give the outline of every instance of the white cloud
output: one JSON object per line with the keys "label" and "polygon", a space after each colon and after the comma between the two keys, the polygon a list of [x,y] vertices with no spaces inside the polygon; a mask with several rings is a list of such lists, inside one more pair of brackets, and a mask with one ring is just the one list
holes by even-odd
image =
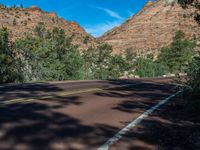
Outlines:
{"label": "white cloud", "polygon": [[128,16],[132,16],[136,14],[135,13],[129,10],[126,12],[130,15]]}
{"label": "white cloud", "polygon": [[93,25],[85,25],[84,27],[86,31],[95,37],[99,37],[100,36],[104,33],[110,30],[115,27],[120,25],[124,20],[125,19],[116,12],[110,9],[105,8],[101,7],[98,7],[91,5],[88,6],[90,7],[101,10],[102,11],[109,15],[111,17],[115,18],[115,21],[108,21],[106,22]]}
{"label": "white cloud", "polygon": [[99,37],[100,36],[104,33],[113,28],[120,25],[123,21],[121,20],[120,22],[119,20],[117,21],[109,22],[97,24],[92,26],[87,26],[86,24],[85,29],[86,31],[95,37]]}
{"label": "white cloud", "polygon": [[106,13],[111,17],[122,20],[123,19],[125,19],[121,16],[116,12],[110,9],[105,8],[101,7],[98,7],[90,5],[90,7],[98,9],[105,12]]}

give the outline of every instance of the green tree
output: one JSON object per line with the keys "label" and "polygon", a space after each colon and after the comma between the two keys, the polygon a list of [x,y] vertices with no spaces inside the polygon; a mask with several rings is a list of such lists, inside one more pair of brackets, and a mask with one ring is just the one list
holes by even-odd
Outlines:
{"label": "green tree", "polygon": [[195,57],[192,62],[191,62],[187,71],[188,79],[189,79],[187,85],[188,83],[188,85],[191,89],[193,96],[196,97],[200,98],[200,57],[198,56],[199,57]]}
{"label": "green tree", "polygon": [[97,64],[95,76],[98,79],[105,79],[110,78],[109,75],[109,67],[111,56],[112,50],[112,46],[111,46],[107,44],[103,44],[99,46],[98,47],[97,49],[98,53],[97,60]]}
{"label": "green tree", "polygon": [[125,65],[123,66],[124,70],[124,72],[125,72],[129,73],[126,75],[133,75],[135,70],[136,62],[136,55],[133,51],[132,49],[126,49],[124,53]]}
{"label": "green tree", "polygon": [[189,63],[191,62],[195,52],[194,50],[195,46],[195,42],[192,40],[190,40],[186,39],[184,33],[181,31],[177,31],[173,39],[173,40],[172,44],[168,47],[164,48],[161,49],[161,52],[159,56],[158,57],[158,62],[167,67],[169,71],[169,72],[174,73],[185,72],[185,71],[187,68]]}
{"label": "green tree", "polygon": [[43,22],[39,22],[37,26],[35,27],[34,31],[36,35],[37,36],[43,38],[45,35],[46,30]]}
{"label": "green tree", "polygon": [[186,96],[188,97],[186,98],[187,102],[185,107],[188,113],[200,113],[200,57],[198,56],[196,56],[190,64],[188,69],[187,72],[187,80],[188,78],[187,85],[189,90],[185,92],[188,94]]}
{"label": "green tree", "polygon": [[1,30],[0,28],[0,78],[0,83],[1,83],[19,82],[23,80],[21,75],[20,72],[20,64],[19,60],[15,57],[13,51],[11,50],[11,46],[9,44],[8,35],[9,37],[8,30],[6,28],[2,28]]}
{"label": "green tree", "polygon": [[35,30],[35,35],[30,35],[23,39],[17,40],[15,45],[18,49],[22,49],[24,52],[26,60],[25,61],[29,67],[27,67],[26,74],[28,80],[63,80],[78,79],[82,79],[83,69],[83,60],[77,46],[71,43],[71,38],[66,36],[64,31],[60,29],[56,28],[49,31],[42,27],[42,28],[37,26]]}
{"label": "green tree", "polygon": [[141,77],[157,77],[165,74],[166,73],[166,69],[163,65],[156,62],[154,62],[152,58],[147,58],[149,57],[144,58],[140,57],[141,58],[138,58],[136,62],[136,66],[135,75],[137,75]]}
{"label": "green tree", "polygon": [[128,67],[127,68],[128,63],[126,61],[123,57],[122,55],[113,55],[112,57],[111,55],[110,65],[108,67],[109,78],[116,79],[124,75],[124,72],[127,71]]}
{"label": "green tree", "polygon": [[84,56],[85,63],[86,61],[85,67],[90,74],[90,75],[86,75],[91,77],[92,74],[93,77],[91,78],[98,79],[105,79],[110,78],[109,75],[109,67],[111,60],[112,47],[110,45],[106,44],[101,44],[103,45],[100,45],[96,48],[92,48],[91,46],[88,50],[84,51],[83,58]]}
{"label": "green tree", "polygon": [[91,47],[85,51],[83,53],[85,73],[85,79],[111,79],[118,78],[121,76],[123,76],[124,72],[130,69],[129,63],[126,59],[122,54],[118,55],[117,54],[113,55],[112,52],[112,46],[111,46],[107,44],[101,44],[103,45],[99,45],[97,48],[93,48]]}
{"label": "green tree", "polygon": [[95,79],[95,75],[97,64],[98,57],[98,53],[97,49],[93,47],[89,47],[89,48],[83,51],[83,55],[82,56],[84,60],[84,79]]}

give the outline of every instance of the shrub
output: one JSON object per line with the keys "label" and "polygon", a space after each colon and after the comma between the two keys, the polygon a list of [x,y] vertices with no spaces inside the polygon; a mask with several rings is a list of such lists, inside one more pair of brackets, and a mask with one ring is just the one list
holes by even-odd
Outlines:
{"label": "shrub", "polygon": [[16,19],[13,20],[13,25],[16,26],[17,24]]}
{"label": "shrub", "polygon": [[135,75],[137,75],[141,77],[157,77],[165,74],[166,73],[166,69],[163,65],[156,62],[154,62],[152,58],[145,58],[139,57],[141,58],[138,58],[136,62],[136,66]]}
{"label": "shrub", "polygon": [[86,36],[83,41],[84,44],[88,44],[89,38],[91,37],[87,36]]}

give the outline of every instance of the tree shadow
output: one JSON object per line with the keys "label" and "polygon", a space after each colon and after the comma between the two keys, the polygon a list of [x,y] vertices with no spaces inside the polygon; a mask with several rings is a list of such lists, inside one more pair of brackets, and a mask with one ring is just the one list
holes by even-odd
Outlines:
{"label": "tree shadow", "polygon": [[[148,118],[144,120],[141,124],[131,131],[128,135],[124,136],[124,137],[120,144],[123,145],[129,145],[124,149],[128,149],[147,150],[145,149],[154,150],[199,150],[200,146],[200,141],[199,143],[200,135],[200,121],[197,116],[193,116],[192,120],[191,114],[188,114],[181,110],[184,110],[184,106],[181,104],[177,104],[177,103],[177,98],[174,103],[170,103],[156,113],[155,113]],[[121,148],[118,144],[116,149],[120,149]],[[178,101],[182,102],[182,99],[179,99]],[[194,119],[195,117],[196,119],[195,121]]]}
{"label": "tree shadow", "polygon": [[0,100],[7,100],[19,98],[30,98],[34,96],[35,97],[40,96],[44,96],[48,94],[48,93],[52,93],[60,91],[62,91],[64,90],[60,88],[55,85],[47,83],[30,83],[28,84],[22,84],[7,86],[0,87],[0,93],[1,97]]}
{"label": "tree shadow", "polygon": [[75,91],[90,88],[109,88],[114,85],[123,85],[122,83],[127,81],[120,81],[116,80],[110,81],[104,80],[106,81],[95,81],[75,82],[69,83],[71,82],[65,83],[66,82],[60,83],[62,82],[56,83],[41,82],[35,83],[30,83],[18,84],[14,85],[0,86],[0,99],[1,101],[5,100],[9,100],[19,98],[27,98],[47,96],[51,95],[52,96],[56,96],[56,94],[54,93],[65,91]]}
{"label": "tree shadow", "polygon": [[0,110],[1,115],[0,118],[0,149],[9,150],[28,150],[36,150],[40,149],[45,150],[62,150],[92,149],[96,148],[100,145],[106,141],[106,139],[114,135],[119,129],[114,127],[102,124],[98,124],[91,126],[85,125],[80,121],[67,115],[53,111],[56,109],[55,106],[48,106],[43,104],[35,103],[30,103],[28,104],[22,104],[3,107]]}
{"label": "tree shadow", "polygon": [[[175,93],[175,88],[174,90],[175,85],[173,84],[169,84],[155,83],[143,82],[139,81],[135,84],[132,84],[124,86],[111,88],[101,92],[96,92],[95,95],[105,97],[110,97],[115,98],[120,101],[117,105],[118,106],[113,107],[113,109],[130,113],[137,112],[143,112],[154,105],[158,103],[159,101],[164,99],[171,95],[173,93]],[[123,97],[123,101],[122,102],[121,100]]]}
{"label": "tree shadow", "polygon": [[[75,95],[67,96],[55,96],[52,98],[46,98],[35,101],[29,103],[1,106],[0,111],[1,114],[0,119],[0,149],[7,150],[39,150],[37,149],[46,150],[77,150],[81,149],[86,150],[95,149],[102,144],[109,138],[116,134],[121,129],[104,124],[87,125],[72,116],[57,111],[58,108],[63,108],[68,105],[81,105],[80,96]],[[102,83],[93,84],[92,86],[105,87],[105,91],[92,93],[95,95],[102,97],[113,97],[117,100],[122,99],[118,105],[112,108],[121,111],[131,113],[137,111],[142,112],[155,103],[161,99],[159,98],[165,97],[171,93],[174,86],[170,84],[148,83],[140,81],[126,80],[109,80]],[[8,98],[39,96],[64,90],[66,85],[60,85],[39,83],[37,84],[32,84],[1,88],[2,89],[0,93],[2,95],[1,100]],[[44,102],[52,100],[52,105]]]}

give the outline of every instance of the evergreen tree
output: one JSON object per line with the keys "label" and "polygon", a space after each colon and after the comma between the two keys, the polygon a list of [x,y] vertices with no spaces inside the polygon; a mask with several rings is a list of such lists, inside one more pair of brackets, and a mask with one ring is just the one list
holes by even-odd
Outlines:
{"label": "evergreen tree", "polygon": [[30,35],[27,37],[23,39],[18,40],[15,44],[17,48],[21,49],[25,52],[26,56],[26,62],[28,63],[29,69],[26,74],[28,74],[30,80],[62,80],[77,79],[81,79],[82,77],[83,60],[81,56],[77,46],[72,44],[71,42],[71,38],[66,36],[63,30],[57,29],[59,28],[55,28],[52,30],[48,31],[42,26],[37,26],[35,30],[35,36]]}
{"label": "evergreen tree", "polygon": [[193,56],[195,52],[194,50],[195,46],[195,42],[192,40],[190,40],[186,39],[184,33],[181,31],[177,31],[173,39],[173,40],[172,44],[168,47],[162,49],[160,54],[158,58],[158,62],[164,65],[168,68],[169,72],[174,73],[185,72],[185,70],[190,62],[192,61]]}
{"label": "evergreen tree", "polygon": [[14,56],[14,53],[13,53],[9,44],[8,35],[9,35],[7,30],[6,28],[2,28],[1,30],[0,28],[0,78],[0,83],[18,82],[22,81],[23,80],[21,75],[20,72],[19,64],[20,64],[19,60]]}
{"label": "evergreen tree", "polygon": [[198,56],[199,57],[195,57],[192,62],[191,62],[187,71],[188,77],[189,79],[188,84],[191,88],[193,96],[196,97],[200,98],[200,57]]}

